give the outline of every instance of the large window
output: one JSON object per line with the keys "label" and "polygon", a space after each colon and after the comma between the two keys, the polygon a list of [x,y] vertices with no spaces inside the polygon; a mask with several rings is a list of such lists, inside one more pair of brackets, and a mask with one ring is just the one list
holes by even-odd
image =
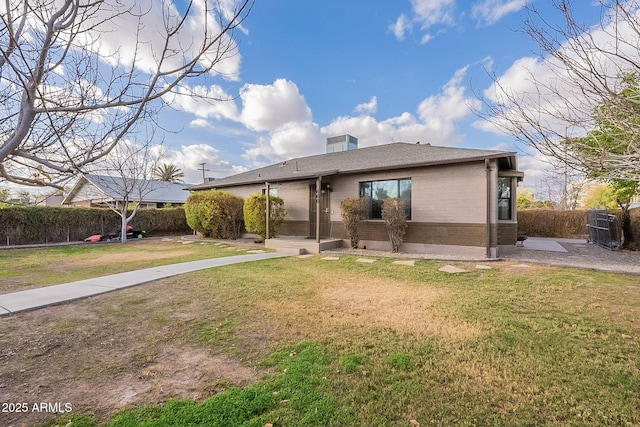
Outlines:
{"label": "large window", "polygon": [[366,200],[367,206],[367,215],[368,219],[382,219],[382,204],[386,198],[400,198],[404,199],[406,206],[406,211],[407,219],[411,219],[411,178],[407,179],[402,179],[378,181],[369,181],[360,183],[360,196]]}
{"label": "large window", "polygon": [[512,199],[512,179],[509,177],[498,177],[498,220],[513,220],[512,209],[513,204]]}

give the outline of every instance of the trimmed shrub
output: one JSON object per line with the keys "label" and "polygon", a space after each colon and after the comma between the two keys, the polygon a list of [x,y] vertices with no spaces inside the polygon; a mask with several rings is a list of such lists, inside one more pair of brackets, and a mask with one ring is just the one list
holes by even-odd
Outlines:
{"label": "trimmed shrub", "polygon": [[403,242],[407,226],[405,204],[404,199],[398,198],[388,198],[384,200],[382,207],[382,219],[384,220],[385,224],[392,248],[392,252],[398,252],[400,246]]}
{"label": "trimmed shrub", "polygon": [[[14,245],[39,244],[80,241],[91,235],[98,234],[106,234],[120,229],[120,217],[109,209],[88,208],[47,207],[0,207],[0,245]],[[187,233],[190,231],[185,220],[184,210],[180,208],[173,209],[140,209],[131,224],[134,228],[162,234]]]}
{"label": "trimmed shrub", "polygon": [[360,225],[364,218],[366,206],[365,203],[365,199],[352,197],[354,198],[347,198],[342,201],[340,205],[341,209],[342,220],[345,227],[351,243],[351,248],[357,249],[360,238]]}
{"label": "trimmed shrub", "polygon": [[[262,239],[266,239],[266,195],[255,194],[246,199],[244,206],[244,221],[247,232],[258,234]],[[283,199],[275,196],[270,196],[270,209],[269,238],[276,237],[280,227],[284,220],[286,213]]]}
{"label": "trimmed shrub", "polygon": [[222,239],[236,239],[239,237],[242,225],[243,211],[243,199],[230,193],[217,190],[209,190],[195,192],[190,195],[185,204],[185,213],[187,224],[194,230],[207,237]]}
{"label": "trimmed shrub", "polygon": [[[565,211],[559,210],[526,210],[517,212],[518,224],[518,234],[534,237],[577,238],[586,238],[588,234],[586,223],[586,211],[582,210]],[[640,209],[630,209],[632,236],[640,236]],[[618,215],[621,219],[621,211],[610,210],[610,213]]]}
{"label": "trimmed shrub", "polygon": [[586,215],[585,211],[542,210],[525,210],[517,212],[518,228],[518,234],[534,237],[580,238],[587,236],[586,219]]}

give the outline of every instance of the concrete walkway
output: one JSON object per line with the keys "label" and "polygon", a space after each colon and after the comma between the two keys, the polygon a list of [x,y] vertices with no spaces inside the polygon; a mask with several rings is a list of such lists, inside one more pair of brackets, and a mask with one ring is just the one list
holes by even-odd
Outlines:
{"label": "concrete walkway", "polygon": [[238,263],[270,259],[290,256],[291,255],[275,252],[222,257],[161,266],[78,281],[64,284],[54,285],[6,294],[0,296],[0,316],[18,312],[32,310],[105,293],[138,285],[152,281],[189,272]]}

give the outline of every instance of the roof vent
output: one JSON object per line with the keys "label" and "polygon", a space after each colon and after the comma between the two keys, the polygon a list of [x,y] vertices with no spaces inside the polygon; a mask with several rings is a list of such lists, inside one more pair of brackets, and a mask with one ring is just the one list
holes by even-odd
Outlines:
{"label": "roof vent", "polygon": [[326,139],[326,152],[328,153],[339,152],[343,151],[354,150],[358,148],[358,139],[350,135],[344,135],[332,137]]}

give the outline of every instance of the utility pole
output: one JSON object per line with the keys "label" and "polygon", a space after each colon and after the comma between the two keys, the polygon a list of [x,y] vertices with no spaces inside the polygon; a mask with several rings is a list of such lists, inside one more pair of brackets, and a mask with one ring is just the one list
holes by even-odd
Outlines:
{"label": "utility pole", "polygon": [[202,179],[204,184],[206,181],[205,176],[205,172],[210,170],[206,169],[205,168],[206,163],[200,163],[201,169],[198,169],[202,171]]}

